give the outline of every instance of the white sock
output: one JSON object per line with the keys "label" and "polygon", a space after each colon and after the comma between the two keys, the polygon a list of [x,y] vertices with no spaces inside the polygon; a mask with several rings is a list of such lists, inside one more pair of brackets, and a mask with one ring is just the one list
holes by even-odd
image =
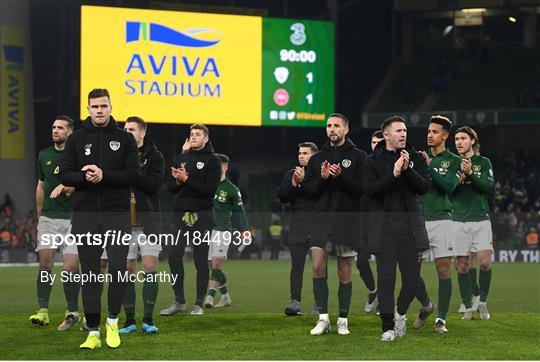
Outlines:
{"label": "white sock", "polygon": [[110,319],[112,318],[107,318],[107,322],[106,323],[110,325],[117,325],[118,323],[118,318]]}
{"label": "white sock", "polygon": [[98,337],[99,339],[100,335],[100,331],[91,331],[90,330],[89,335],[94,335]]}
{"label": "white sock", "polygon": [[68,312],[68,316],[70,314],[76,317],[79,317],[79,312],[77,311],[73,312]]}
{"label": "white sock", "polygon": [[319,320],[322,320],[329,321],[329,314],[327,313],[325,314],[319,314]]}

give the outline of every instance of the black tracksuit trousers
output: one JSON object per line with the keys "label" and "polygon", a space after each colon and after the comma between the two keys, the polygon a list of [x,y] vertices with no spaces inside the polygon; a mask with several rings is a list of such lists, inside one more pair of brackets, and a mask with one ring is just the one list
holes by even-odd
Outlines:
{"label": "black tracksuit trousers", "polygon": [[301,294],[303,282],[303,274],[305,265],[306,257],[309,249],[309,245],[306,241],[305,243],[293,245],[289,245],[289,248],[291,256],[290,286],[291,300],[301,301]]}
{"label": "black tracksuit trousers", "polygon": [[[209,246],[208,242],[202,242],[206,234],[210,232],[207,228],[198,228],[196,224],[193,228],[179,225],[173,227],[175,239],[180,232],[180,236],[177,243],[172,245],[168,245],[168,259],[171,276],[177,276],[176,282],[171,285],[175,295],[175,299],[178,303],[185,304],[184,283],[184,269],[183,258],[185,253],[185,249],[188,244],[193,248],[193,255],[196,272],[196,299],[195,304],[202,307],[209,280],[209,271],[208,258]],[[201,234],[194,234],[198,231]]]}
{"label": "black tracksuit trousers", "polygon": [[382,328],[383,332],[394,329],[394,294],[396,279],[396,265],[399,265],[401,276],[402,284],[397,301],[397,312],[402,315],[406,313],[417,292],[420,273],[420,261],[414,239],[410,233],[398,234],[384,233],[380,253],[376,255],[378,278],[377,278],[380,315],[382,320]]}
{"label": "black tracksuit trousers", "polygon": [[[109,313],[119,315],[125,295],[126,283],[120,279],[127,274],[126,260],[129,249],[129,245],[111,245],[109,242],[106,246],[108,261],[108,268],[106,275],[109,281],[108,292],[108,307]],[[103,245],[92,245],[92,238],[96,241],[96,235],[101,234],[103,241],[106,230],[101,223],[95,223],[83,226],[75,224],[73,228],[73,234],[84,234],[89,232],[93,235],[89,241],[88,238],[81,238],[82,245],[78,245],[78,251],[81,268],[82,276],[90,276],[93,278],[101,274],[100,267],[103,250]],[[81,284],[83,304],[87,325],[91,329],[99,326],[101,317],[101,296],[104,283],[94,280]],[[130,234],[130,230],[123,230],[123,233]],[[115,230],[117,235],[119,230]]]}

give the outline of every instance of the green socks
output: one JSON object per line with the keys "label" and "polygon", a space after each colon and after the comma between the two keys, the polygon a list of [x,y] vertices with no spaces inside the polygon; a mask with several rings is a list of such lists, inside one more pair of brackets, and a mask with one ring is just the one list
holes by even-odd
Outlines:
{"label": "green socks", "polygon": [[479,280],[480,284],[479,286],[480,292],[480,300],[481,302],[485,302],[487,301],[487,297],[489,292],[492,275],[492,270],[491,268],[487,271],[480,270]]}
{"label": "green socks", "polygon": [[477,269],[475,268],[473,269],[469,269],[469,274],[471,289],[473,296],[477,296],[480,295],[480,287],[477,280]]}
{"label": "green socks", "polygon": [[340,282],[338,291],[339,313],[339,318],[347,318],[349,313],[352,291],[352,282],[345,284]]}
{"label": "green socks", "polygon": [[451,278],[444,279],[439,279],[438,298],[438,318],[445,320],[447,315],[450,303],[452,291],[452,285]]}
{"label": "green socks", "polygon": [[40,308],[48,309],[49,300],[52,288],[51,277],[51,271],[43,270],[39,270],[37,278],[37,295],[39,307]]}
{"label": "green socks", "polygon": [[69,281],[64,282],[63,285],[64,292],[67,304],[67,310],[70,312],[78,312],[78,301],[80,286],[80,282],[74,282],[73,276],[79,273],[78,269],[77,271],[69,273],[70,277],[69,276]]}
{"label": "green socks", "polygon": [[[143,284],[143,288],[142,292],[144,309],[144,317],[151,320],[152,318],[154,308],[156,303],[158,291],[158,284],[157,279],[155,276],[156,272],[145,273],[145,280]],[[152,275],[151,278],[147,276]]]}
{"label": "green socks", "polygon": [[318,308],[319,314],[328,314],[328,298],[329,294],[327,282],[327,276],[320,278],[313,278],[313,286],[315,301]]}
{"label": "green socks", "polygon": [[469,273],[458,273],[458,283],[463,304],[464,304],[466,308],[470,309],[472,306],[471,293],[471,286]]}
{"label": "green socks", "polygon": [[135,318],[135,301],[136,297],[135,288],[134,282],[128,282],[126,286],[125,294],[124,299],[124,310],[126,314],[126,319],[127,321],[134,320]]}

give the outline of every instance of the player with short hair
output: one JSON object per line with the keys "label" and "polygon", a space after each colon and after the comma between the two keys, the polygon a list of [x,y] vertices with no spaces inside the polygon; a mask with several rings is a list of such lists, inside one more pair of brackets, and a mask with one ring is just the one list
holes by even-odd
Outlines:
{"label": "player with short hair", "polygon": [[[455,255],[455,227],[452,221],[452,211],[451,196],[460,181],[461,158],[448,150],[445,143],[449,136],[452,124],[449,118],[438,115],[431,117],[427,132],[427,143],[429,148],[427,152],[421,151],[427,163],[432,182],[428,192],[422,198],[427,231],[430,245],[430,249],[424,252],[423,259],[428,259],[431,252],[434,258],[439,281],[438,294],[438,313],[435,323],[435,331],[439,333],[447,333],[446,316],[448,312],[452,292],[451,271],[452,259]],[[412,325],[417,329],[423,327],[428,317],[435,309],[435,305],[428,296],[424,280],[420,276],[417,297],[422,304],[422,309]]]}
{"label": "player with short hair", "polygon": [[[127,118],[123,129],[133,135],[137,144],[141,173],[136,181],[136,185],[130,188],[130,208],[132,231],[132,239],[127,258],[127,269],[130,274],[136,273],[136,260],[140,252],[144,276],[142,293],[144,308],[144,315],[141,327],[143,333],[148,334],[158,333],[158,329],[153,322],[153,312],[158,292],[158,282],[156,276],[156,269],[159,255],[162,249],[160,243],[147,238],[148,235],[158,236],[161,232],[159,190],[163,182],[164,172],[164,158],[151,139],[147,137],[147,124],[142,118],[135,116]],[[126,289],[123,306],[126,314],[126,321],[124,327],[119,330],[120,335],[136,332],[135,307],[136,295],[134,282],[128,282]]]}
{"label": "player with short hair", "polygon": [[208,128],[202,124],[192,124],[190,128],[190,137],[185,140],[182,150],[175,165],[171,169],[171,178],[167,183],[170,192],[176,194],[173,200],[173,235],[179,235],[182,239],[168,246],[170,273],[175,278],[172,284],[175,297],[173,304],[159,313],[163,316],[168,316],[181,312],[187,311],[184,290],[184,271],[183,258],[186,246],[191,246],[196,270],[196,299],[191,315],[203,315],[203,305],[209,280],[208,254],[209,248],[208,238],[215,223],[214,206],[214,197],[221,178],[221,162],[214,152],[213,147],[210,141]]}
{"label": "player with short hair", "polygon": [[462,168],[461,181],[453,195],[452,200],[454,209],[453,220],[457,222],[456,241],[457,267],[459,275],[458,279],[462,300],[466,308],[463,319],[469,320],[474,318],[474,312],[471,298],[472,294],[469,272],[470,253],[476,253],[480,269],[479,276],[480,298],[478,305],[478,311],[481,319],[487,320],[491,318],[487,308],[487,297],[489,292],[492,275],[491,262],[491,256],[493,252],[492,229],[489,214],[489,205],[488,200],[492,192],[494,183],[493,167],[489,159],[480,155],[480,147],[479,138],[475,130],[468,126],[464,126],[457,129],[455,135],[455,145],[462,159]]}
{"label": "player with short hair", "polygon": [[353,259],[357,254],[356,250],[361,247],[361,243],[360,202],[362,194],[362,166],[367,154],[358,148],[347,136],[349,129],[349,122],[346,116],[338,113],[332,113],[325,124],[328,141],[319,152],[311,157],[306,169],[304,185],[310,195],[317,200],[311,230],[311,241],[310,246],[313,265],[313,284],[315,300],[319,313],[319,318],[314,328],[310,330],[310,335],[320,335],[330,330],[330,323],[328,308],[327,260],[331,254],[337,257],[339,285],[338,293],[339,307],[339,317],[337,321],[337,331],[340,336],[350,334],[348,327],[348,317],[352,292],[351,272]]}
{"label": "player with short hair", "polygon": [[301,302],[301,295],[303,280],[303,274],[307,255],[309,250],[310,234],[310,226],[313,216],[312,212],[316,204],[314,199],[308,195],[304,187],[305,169],[310,159],[319,150],[314,142],[303,142],[298,145],[298,166],[288,171],[283,178],[278,193],[279,200],[283,203],[290,203],[291,212],[288,245],[291,256],[290,287],[290,302],[286,307],[284,311],[287,316],[295,316],[302,315]]}
{"label": "player with short hair", "polygon": [[[74,131],[74,122],[69,116],[61,115],[55,117],[52,127],[52,138],[54,145],[39,151],[37,162],[36,212],[39,219],[37,228],[38,236],[38,245],[36,249],[39,260],[39,270],[37,280],[37,292],[39,311],[28,319],[34,324],[44,326],[49,325],[48,307],[50,294],[52,289],[51,272],[54,265],[54,257],[57,246],[52,244],[52,237],[66,237],[71,231],[72,206],[70,198],[75,189],[61,184],[59,179],[62,156],[67,138]],[[63,331],[68,330],[79,322],[80,318],[78,310],[78,300],[80,284],[71,278],[64,281],[63,286],[67,304],[67,308],[63,322],[58,326],[58,330]],[[73,241],[65,241],[62,246],[63,260],[63,271],[77,275],[79,262],[77,247]]]}
{"label": "player with short hair", "polygon": [[[369,197],[369,225],[367,245],[367,251],[376,255],[378,277],[377,279],[379,307],[382,325],[381,341],[388,342],[394,341],[396,337],[403,337],[406,333],[406,313],[417,292],[421,265],[421,253],[429,248],[429,244],[420,196],[428,191],[431,181],[424,157],[407,143],[407,129],[404,118],[398,116],[392,116],[384,121],[381,127],[385,140],[379,143],[372,154],[368,156],[364,164],[362,179],[364,191]],[[394,300],[394,294],[396,279],[396,264],[400,269],[402,285],[396,304]]]}
{"label": "player with short hair", "polygon": [[77,245],[82,272],[90,280],[82,285],[84,310],[89,333],[86,340],[80,345],[80,349],[93,349],[101,347],[100,330],[102,284],[99,279],[100,273],[100,258],[105,247],[109,258],[108,317],[106,323],[106,344],[111,348],[118,348],[121,343],[118,327],[118,318],[124,297],[126,284],[120,277],[126,273],[126,260],[129,248],[124,242],[131,229],[129,214],[130,207],[129,198],[130,186],[134,186],[140,171],[136,143],[132,135],[118,128],[114,119],[111,115],[112,107],[108,89],[94,89],[88,93],[88,107],[89,117],[85,120],[83,128],[73,133],[66,142],[60,173],[63,184],[77,189],[73,197],[73,232],[81,242]]}
{"label": "player with short hair", "polygon": [[[228,179],[226,177],[229,166],[229,157],[223,154],[215,154],[221,160],[221,177],[219,185],[215,192],[214,201],[214,205],[216,220],[216,224],[212,231],[209,242],[209,246],[208,259],[210,263],[211,271],[207,295],[204,304],[206,308],[230,306],[232,302],[227,287],[227,279],[223,269],[223,264],[227,256],[227,252],[231,243],[235,245],[241,242],[240,246],[251,243],[250,236],[246,237],[246,232],[249,233],[249,225],[239,188]],[[232,233],[232,224],[231,220],[234,213],[238,216],[240,234]],[[220,301],[214,306],[214,297],[219,289],[221,297]]]}

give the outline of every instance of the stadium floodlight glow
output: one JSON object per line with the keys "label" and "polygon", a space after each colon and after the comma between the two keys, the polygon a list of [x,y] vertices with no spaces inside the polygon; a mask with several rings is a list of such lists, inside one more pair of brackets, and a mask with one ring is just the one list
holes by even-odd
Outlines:
{"label": "stadium floodlight glow", "polygon": [[446,26],[443,32],[443,37],[447,36],[453,29],[453,26],[451,25],[447,25],[449,26]]}
{"label": "stadium floodlight glow", "polygon": [[467,9],[462,9],[462,12],[465,13],[482,13],[486,11],[486,8],[469,8]]}
{"label": "stadium floodlight glow", "polygon": [[508,16],[508,20],[513,23],[516,23],[517,21],[518,20],[514,17],[510,16],[509,18]]}

